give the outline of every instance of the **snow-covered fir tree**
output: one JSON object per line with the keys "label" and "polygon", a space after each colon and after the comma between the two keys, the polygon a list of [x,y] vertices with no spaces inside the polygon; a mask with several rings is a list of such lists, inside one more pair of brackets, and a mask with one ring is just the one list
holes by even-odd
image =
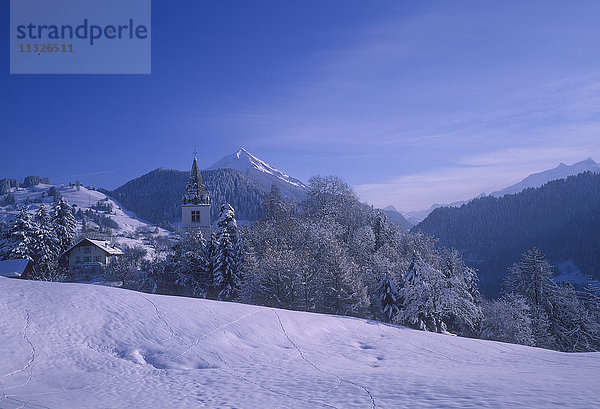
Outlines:
{"label": "snow-covered fir tree", "polygon": [[217,297],[216,290],[214,279],[214,275],[218,242],[217,237],[214,231],[211,231],[210,239],[206,241],[204,252],[204,269],[209,276],[207,280],[210,284],[207,288],[207,297],[213,299]]}
{"label": "snow-covered fir tree", "polygon": [[241,278],[239,269],[242,257],[237,231],[237,223],[235,219],[235,212],[232,206],[228,204],[222,204],[219,219],[217,223],[215,255],[213,265],[213,282],[218,299],[223,300],[232,300],[238,295]]}
{"label": "snow-covered fir tree", "polygon": [[398,291],[395,283],[390,275],[387,272],[382,279],[378,289],[379,293],[379,299],[385,316],[387,321],[391,322],[393,319],[400,311],[399,306],[400,304]]}
{"label": "snow-covered fir tree", "polygon": [[61,253],[67,250],[73,243],[75,237],[77,224],[71,207],[65,198],[61,196],[55,203],[52,209],[52,221],[58,241],[59,252]]}
{"label": "snow-covered fir tree", "polygon": [[375,238],[375,250],[379,249],[387,241],[385,235],[386,237],[386,229],[387,217],[382,211],[378,210],[374,219],[373,227],[373,231]]}
{"label": "snow-covered fir tree", "polygon": [[185,232],[179,243],[175,246],[173,258],[176,264],[175,273],[177,276],[177,284],[191,291],[194,296],[206,298],[212,288],[212,271],[210,268],[210,263],[206,260],[209,256],[207,253],[207,243],[201,231],[197,229],[190,229]]}
{"label": "snow-covered fir tree", "polygon": [[273,184],[269,193],[265,196],[263,208],[263,219],[267,220],[282,221],[287,219],[291,216],[293,204],[284,202],[284,201],[281,195],[280,189],[277,185]]}
{"label": "snow-covered fir tree", "polygon": [[510,269],[509,274],[506,278],[505,286],[509,291],[524,295],[531,305],[541,306],[549,301],[549,296],[556,284],[551,280],[552,274],[552,269],[539,249],[533,247],[522,254],[521,259],[518,264],[513,265]]}
{"label": "snow-covered fir tree", "polygon": [[478,279],[476,271],[472,268],[465,265],[463,260],[457,250],[442,251],[441,258],[444,265],[442,269],[445,280],[443,291],[444,305],[442,316],[447,326],[451,331],[455,331],[465,335],[474,336],[483,317],[481,305],[481,298],[478,288]]}
{"label": "snow-covered fir tree", "polygon": [[30,216],[28,207],[24,205],[19,208],[19,212],[14,219],[7,232],[6,237],[3,243],[2,254],[4,259],[28,259],[33,261],[35,256],[34,241],[34,236],[36,227]]}
{"label": "snow-covered fir tree", "polygon": [[59,245],[51,217],[46,207],[42,202],[34,217],[35,229],[33,233],[33,243],[34,265],[35,277],[43,279],[51,279],[55,273],[57,260],[59,255]]}
{"label": "snow-covered fir tree", "polygon": [[400,292],[403,305],[396,319],[398,322],[425,330],[444,333],[448,331],[456,331],[462,333],[474,333],[482,317],[482,313],[477,298],[477,292],[472,290],[476,284],[475,271],[465,266],[457,253],[451,253],[444,259],[443,255],[437,253],[431,262],[425,262],[418,251],[415,251],[408,269],[404,278],[404,285]]}
{"label": "snow-covered fir tree", "polygon": [[411,262],[404,276],[404,285],[401,291],[400,295],[403,301],[403,305],[399,313],[396,317],[397,322],[423,330],[431,330],[443,332],[446,330],[445,324],[439,321],[440,312],[439,305],[435,305],[436,298],[435,289],[439,284],[443,276],[441,272],[423,261],[418,251],[414,251]]}

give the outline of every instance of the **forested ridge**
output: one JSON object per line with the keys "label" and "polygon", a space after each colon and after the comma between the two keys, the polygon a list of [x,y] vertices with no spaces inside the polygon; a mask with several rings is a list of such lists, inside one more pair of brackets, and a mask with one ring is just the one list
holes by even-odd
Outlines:
{"label": "forested ridge", "polygon": [[578,175],[550,182],[537,189],[527,189],[517,194],[510,194],[499,198],[488,196],[476,199],[458,208],[444,207],[435,210],[412,230],[433,235],[439,239],[441,245],[456,248],[462,252],[468,264],[478,268],[480,277],[480,287],[486,295],[498,295],[499,285],[509,266],[524,250],[536,245],[554,264],[571,259],[585,273],[596,277],[600,276],[600,175],[587,172]]}
{"label": "forested ridge", "polygon": [[[181,220],[181,201],[190,172],[174,170],[167,170],[159,168],[133,180],[112,191],[103,190],[103,192],[119,201],[125,208],[132,211],[139,217],[153,223],[166,226],[171,223]],[[211,219],[216,220],[218,216],[220,203],[229,203],[236,208],[238,219],[254,221],[258,219],[261,205],[265,192],[244,174],[232,169],[202,170],[201,173],[204,184],[211,201]]]}

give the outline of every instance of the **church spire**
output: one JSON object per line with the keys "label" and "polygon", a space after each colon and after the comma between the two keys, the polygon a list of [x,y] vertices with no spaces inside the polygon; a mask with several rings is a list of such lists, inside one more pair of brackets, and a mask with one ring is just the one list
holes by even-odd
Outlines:
{"label": "church spire", "polygon": [[203,183],[200,171],[198,165],[196,156],[194,154],[194,158],[188,181],[183,199],[183,204],[209,204],[209,199],[207,193],[206,195],[205,187]]}

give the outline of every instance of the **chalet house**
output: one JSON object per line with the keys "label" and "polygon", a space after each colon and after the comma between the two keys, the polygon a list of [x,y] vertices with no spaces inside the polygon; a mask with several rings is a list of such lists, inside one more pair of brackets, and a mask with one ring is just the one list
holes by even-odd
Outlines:
{"label": "chalet house", "polygon": [[32,263],[27,259],[12,259],[0,261],[0,276],[12,278],[27,278],[28,274],[32,273]]}
{"label": "chalet house", "polygon": [[82,270],[92,270],[100,273],[102,269],[124,253],[121,249],[112,244],[107,241],[101,240],[95,240],[84,238],[63,253],[62,257],[66,257],[68,260],[69,272],[74,272]]}

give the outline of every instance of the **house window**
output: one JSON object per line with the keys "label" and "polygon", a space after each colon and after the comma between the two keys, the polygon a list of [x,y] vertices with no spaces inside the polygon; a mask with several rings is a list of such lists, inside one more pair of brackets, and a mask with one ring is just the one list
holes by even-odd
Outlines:
{"label": "house window", "polygon": [[192,211],[191,214],[192,219],[192,223],[200,223],[200,211]]}
{"label": "house window", "polygon": [[84,253],[91,253],[91,247],[84,247]]}
{"label": "house window", "polygon": [[100,262],[100,256],[95,256],[94,259],[95,262]]}
{"label": "house window", "polygon": [[90,256],[86,256],[84,260],[86,261],[84,262],[91,262],[91,258]]}

